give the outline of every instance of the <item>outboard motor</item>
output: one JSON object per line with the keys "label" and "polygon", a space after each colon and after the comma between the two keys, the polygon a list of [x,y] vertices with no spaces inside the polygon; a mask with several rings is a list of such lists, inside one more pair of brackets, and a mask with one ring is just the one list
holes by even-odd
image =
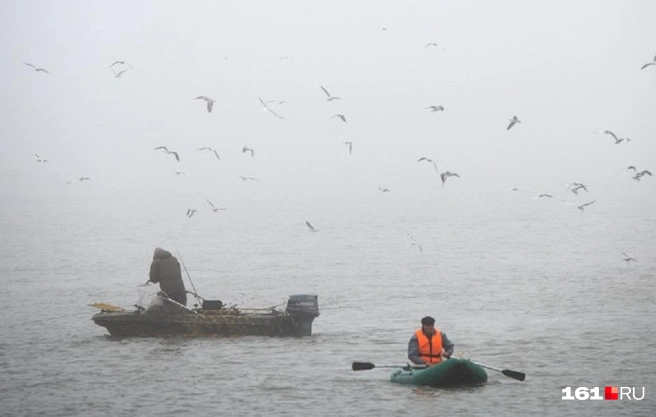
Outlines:
{"label": "outboard motor", "polygon": [[309,295],[303,294],[301,295],[291,295],[288,300],[286,311],[291,315],[295,317],[299,327],[299,336],[307,336],[311,335],[312,327],[312,323],[315,318],[319,316],[318,297],[317,295]]}
{"label": "outboard motor", "polygon": [[205,310],[221,310],[223,306],[223,305],[222,301],[218,300],[203,300],[202,303],[202,309]]}

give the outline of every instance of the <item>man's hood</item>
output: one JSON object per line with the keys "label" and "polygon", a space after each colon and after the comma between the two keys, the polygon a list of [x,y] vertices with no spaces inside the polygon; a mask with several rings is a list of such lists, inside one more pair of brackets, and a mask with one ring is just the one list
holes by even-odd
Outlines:
{"label": "man's hood", "polygon": [[153,259],[165,259],[171,257],[172,255],[171,253],[163,249],[158,247],[159,248],[156,248],[154,252]]}

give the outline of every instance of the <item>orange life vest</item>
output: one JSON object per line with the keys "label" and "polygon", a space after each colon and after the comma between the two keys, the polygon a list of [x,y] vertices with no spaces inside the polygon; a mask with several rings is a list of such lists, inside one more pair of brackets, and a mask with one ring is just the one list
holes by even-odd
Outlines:
{"label": "orange life vest", "polygon": [[442,339],[440,330],[436,328],[433,336],[429,339],[420,328],[415,333],[418,343],[419,357],[427,363],[434,364],[442,362],[441,352],[442,350]]}

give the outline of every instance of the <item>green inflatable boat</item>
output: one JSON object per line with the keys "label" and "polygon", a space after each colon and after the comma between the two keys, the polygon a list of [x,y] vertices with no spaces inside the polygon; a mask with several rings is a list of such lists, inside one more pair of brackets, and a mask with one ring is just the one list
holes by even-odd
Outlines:
{"label": "green inflatable boat", "polygon": [[415,368],[408,366],[404,367],[393,372],[391,376],[391,381],[395,383],[411,385],[420,385],[434,387],[448,387],[462,385],[473,385],[482,384],[487,381],[487,373],[481,366],[467,359],[461,359],[451,358],[437,365],[426,368]]}

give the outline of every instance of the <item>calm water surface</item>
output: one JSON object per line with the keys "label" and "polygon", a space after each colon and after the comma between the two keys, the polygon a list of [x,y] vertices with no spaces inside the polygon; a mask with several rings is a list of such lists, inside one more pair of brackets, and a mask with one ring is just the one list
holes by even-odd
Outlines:
{"label": "calm water surface", "polygon": [[[187,194],[172,202],[166,190],[96,192],[93,188],[69,187],[52,196],[10,194],[1,201],[0,254],[2,320],[0,324],[0,416],[229,415],[262,416],[314,415],[381,416],[434,416],[438,409],[451,415],[650,416],[656,412],[656,344],[655,335],[656,261],[656,206],[637,191],[607,190],[612,196],[581,212],[557,201],[532,200],[530,196],[496,189],[466,194],[454,187],[427,193],[366,191],[354,196],[312,192],[304,196],[266,192],[228,195],[221,205],[229,209],[215,214],[205,209],[189,220],[184,214],[191,198],[202,201],[202,196]],[[283,303],[291,293],[319,294],[321,316],[315,321],[313,337],[298,339],[266,338],[203,339],[157,338],[115,340],[90,320],[95,311],[88,303],[107,302],[129,308],[139,299],[138,286],[146,281],[152,250],[158,245],[180,254],[200,295],[244,307],[266,307]],[[404,364],[407,342],[422,316],[431,314],[465,356],[487,365],[526,372],[527,380],[521,383],[492,370],[485,386],[457,389],[412,388],[389,383],[390,368],[353,373],[349,365],[355,360],[386,364]],[[646,387],[644,401],[562,401],[563,387],[603,387],[607,385]],[[632,254],[639,262],[626,265],[621,252]],[[409,243],[408,232],[421,244],[423,253]],[[320,232],[309,233],[303,221],[309,220]]]}

